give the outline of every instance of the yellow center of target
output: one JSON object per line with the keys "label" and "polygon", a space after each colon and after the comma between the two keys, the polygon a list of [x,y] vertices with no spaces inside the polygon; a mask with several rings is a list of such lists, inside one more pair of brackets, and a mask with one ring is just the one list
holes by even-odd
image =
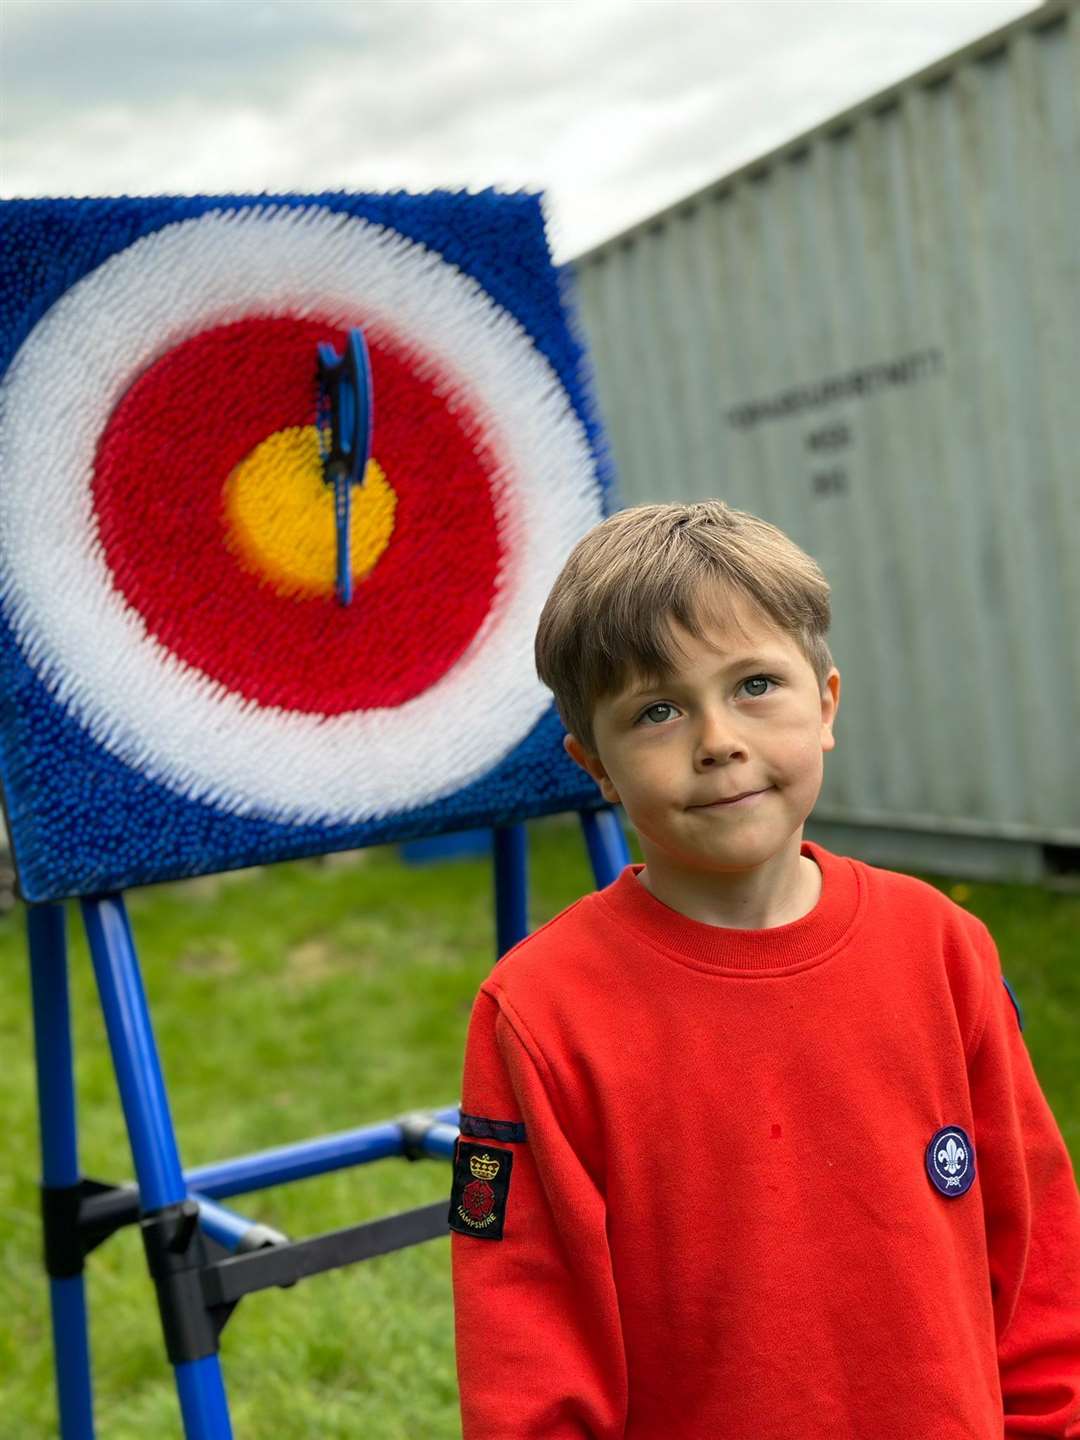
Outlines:
{"label": "yellow center of target", "polygon": [[[333,595],[337,570],[337,544],[333,488],[324,482],[316,427],[287,427],[268,436],[237,465],[227,479],[224,496],[230,539],[245,566],[262,574],[279,594],[290,596]],[[392,537],[397,496],[377,462],[372,458],[367,465],[363,485],[352,489],[350,519],[350,557],[353,580],[361,580],[373,570]]]}

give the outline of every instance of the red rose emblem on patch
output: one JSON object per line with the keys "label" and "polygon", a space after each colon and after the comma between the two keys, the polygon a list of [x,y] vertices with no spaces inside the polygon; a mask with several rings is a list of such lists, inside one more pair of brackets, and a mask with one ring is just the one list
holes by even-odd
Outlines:
{"label": "red rose emblem on patch", "polygon": [[482,1220],[492,1211],[495,1197],[491,1185],[482,1180],[474,1180],[465,1186],[462,1196],[462,1206],[469,1218],[475,1221]]}

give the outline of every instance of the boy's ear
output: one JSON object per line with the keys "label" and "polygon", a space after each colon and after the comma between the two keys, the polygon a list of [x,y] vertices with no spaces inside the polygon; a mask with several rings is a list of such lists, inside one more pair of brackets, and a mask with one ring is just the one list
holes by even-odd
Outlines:
{"label": "boy's ear", "polygon": [[834,666],[826,678],[826,688],[822,696],[822,751],[830,751],[835,748],[836,742],[833,727],[840,700],[841,682],[840,672]]}
{"label": "boy's ear", "polygon": [[617,805],[621,803],[618,793],[598,756],[587,751],[575,736],[568,734],[563,739],[564,750],[581,768],[587,771],[600,788],[603,798],[610,804]]}

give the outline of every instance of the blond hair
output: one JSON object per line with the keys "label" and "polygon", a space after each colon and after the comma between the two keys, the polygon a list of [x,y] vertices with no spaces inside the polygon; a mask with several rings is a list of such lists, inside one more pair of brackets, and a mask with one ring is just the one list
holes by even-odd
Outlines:
{"label": "blond hair", "polygon": [[779,529],[760,518],[717,501],[639,505],[614,514],[587,533],[572,550],[543,607],[535,640],[535,663],[540,680],[552,690],[564,727],[595,754],[592,718],[597,701],[620,691],[630,678],[658,679],[676,667],[670,621],[676,621],[698,639],[704,639],[703,616],[734,624],[729,598],[736,592],[754,603],[780,629],[792,636],[811,665],[822,693],[833,661],[825,636],[830,624],[830,587],[819,565]]}

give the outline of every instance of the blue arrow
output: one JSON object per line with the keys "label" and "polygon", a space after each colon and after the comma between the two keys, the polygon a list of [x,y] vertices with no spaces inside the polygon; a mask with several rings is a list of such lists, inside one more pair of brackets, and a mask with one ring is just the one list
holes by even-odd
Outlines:
{"label": "blue arrow", "polygon": [[329,343],[319,343],[317,353],[318,403],[317,418],[324,481],[334,488],[337,563],[336,592],[341,605],[350,605],[352,596],[352,575],[350,551],[350,519],[352,487],[363,484],[367,463],[370,457],[373,422],[373,388],[369,354],[361,328],[353,328],[350,332],[342,356]]}

